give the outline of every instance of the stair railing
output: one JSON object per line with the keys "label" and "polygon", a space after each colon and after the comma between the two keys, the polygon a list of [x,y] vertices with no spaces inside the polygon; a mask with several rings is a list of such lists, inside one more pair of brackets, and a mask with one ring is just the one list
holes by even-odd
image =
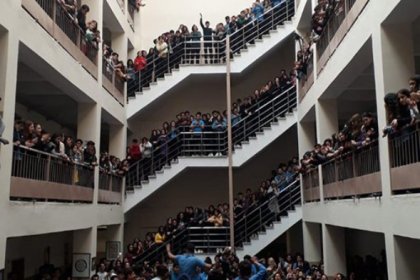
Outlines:
{"label": "stair railing", "polygon": [[[156,147],[154,147],[150,155],[139,160],[131,165],[126,177],[126,190],[131,190],[136,186],[141,185],[142,181],[146,181],[150,175],[155,175],[157,171],[161,170],[168,166],[180,156],[225,156],[227,153],[227,130],[215,131],[211,131],[211,127],[205,127],[203,132],[192,132],[190,127],[181,126],[170,131],[166,136],[162,136]],[[247,109],[247,116],[242,119],[233,125],[232,129],[234,146],[238,145],[247,140],[265,127],[270,127],[270,124],[294,109],[297,103],[296,88],[293,86],[284,91],[280,89],[275,90],[266,97],[262,97],[258,102]]]}
{"label": "stair railing", "polygon": [[[136,72],[134,80],[130,81],[127,90],[129,96],[135,96],[135,92],[142,92],[144,87],[149,87],[151,83],[157,81],[158,78],[163,78],[165,73],[169,73],[174,69],[178,69],[180,64],[200,65],[209,64],[224,64],[226,61],[226,35],[224,34],[221,38],[210,40],[195,40],[191,37],[185,37],[182,42],[168,44],[168,52],[164,58],[158,56],[156,52],[148,62],[146,66],[143,70]],[[261,39],[263,35],[268,34],[270,30],[275,30],[279,24],[291,19],[294,14],[295,8],[294,0],[283,0],[278,5],[267,10],[260,16],[252,18],[250,22],[239,28],[228,36],[230,36],[231,57],[242,49],[246,48],[247,43],[254,43],[256,39]]]}

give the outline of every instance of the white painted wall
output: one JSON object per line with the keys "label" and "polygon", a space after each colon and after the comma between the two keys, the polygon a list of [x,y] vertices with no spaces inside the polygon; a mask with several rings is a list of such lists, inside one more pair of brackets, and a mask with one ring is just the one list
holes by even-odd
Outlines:
{"label": "white painted wall", "polygon": [[146,6],[141,8],[139,17],[141,21],[140,28],[140,32],[141,36],[140,45],[143,50],[153,46],[153,40],[161,34],[172,30],[176,31],[181,23],[185,25],[191,30],[192,25],[195,24],[201,29],[199,25],[199,14],[202,13],[204,21],[209,20],[213,29],[218,22],[224,22],[225,16],[238,15],[242,9],[251,7],[253,1],[249,0],[231,0],[227,1],[219,0],[208,1],[204,0],[197,0],[193,1],[185,0],[174,1],[160,0],[144,0]]}

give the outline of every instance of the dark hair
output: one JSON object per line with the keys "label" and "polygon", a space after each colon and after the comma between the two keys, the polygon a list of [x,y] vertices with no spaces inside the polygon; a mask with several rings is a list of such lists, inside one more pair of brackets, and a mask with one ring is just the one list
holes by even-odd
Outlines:
{"label": "dark hair", "polygon": [[251,275],[252,271],[251,264],[248,260],[244,260],[239,263],[239,274],[241,278],[249,278]]}
{"label": "dark hair", "polygon": [[188,253],[194,253],[195,247],[193,243],[189,242],[186,244],[185,251]]}

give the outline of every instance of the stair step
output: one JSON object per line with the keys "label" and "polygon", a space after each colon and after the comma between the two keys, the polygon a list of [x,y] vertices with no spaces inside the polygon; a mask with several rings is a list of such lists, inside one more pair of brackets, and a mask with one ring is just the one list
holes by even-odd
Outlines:
{"label": "stair step", "polygon": [[243,242],[242,245],[245,246],[250,246],[251,244],[251,242]]}
{"label": "stair step", "polygon": [[157,172],[156,170],[156,174],[164,174],[164,170],[158,170]]}
{"label": "stair step", "polygon": [[241,55],[240,53],[235,53],[234,56],[234,58],[238,58],[242,56]]}
{"label": "stair step", "polygon": [[251,143],[248,141],[242,141],[241,144],[244,145],[248,145]]}
{"label": "stair step", "polygon": [[179,68],[176,68],[172,69],[172,72],[179,72],[181,70]]}
{"label": "stair step", "polygon": [[257,131],[256,133],[257,137],[259,134],[260,136],[264,135],[264,132]]}
{"label": "stair step", "polygon": [[[142,187],[142,185],[137,185],[133,187],[136,189],[141,189]],[[134,190],[133,189],[133,191],[134,191]]]}
{"label": "stair step", "polygon": [[149,175],[148,177],[149,181],[152,179],[156,179],[156,175]]}
{"label": "stair step", "polygon": [[269,34],[263,34],[262,36],[263,40],[265,38],[269,38],[272,36]]}
{"label": "stair step", "polygon": [[263,42],[263,40],[258,38],[259,39],[255,39],[255,42]]}
{"label": "stair step", "polygon": [[277,121],[273,122],[271,122],[270,125],[273,126],[278,126],[279,124],[279,122]]}
{"label": "stair step", "polygon": [[152,86],[157,85],[157,82],[151,82],[150,85]]}
{"label": "stair step", "polygon": [[166,77],[170,77],[174,75],[171,73],[165,73],[164,76]]}
{"label": "stair step", "polygon": [[144,87],[142,88],[142,92],[140,92],[140,93],[151,90],[150,86],[148,87]]}
{"label": "stair step", "polygon": [[149,183],[149,181],[147,180],[143,180],[142,179],[141,184],[143,187],[144,185]]}
{"label": "stair step", "polygon": [[252,140],[257,140],[257,137],[255,136],[250,136],[249,139]]}
{"label": "stair step", "polygon": [[163,78],[157,78],[158,83],[160,81],[164,81],[165,80],[164,76]]}
{"label": "stair step", "polygon": [[165,164],[164,169],[170,169],[172,167],[170,166],[166,166]]}

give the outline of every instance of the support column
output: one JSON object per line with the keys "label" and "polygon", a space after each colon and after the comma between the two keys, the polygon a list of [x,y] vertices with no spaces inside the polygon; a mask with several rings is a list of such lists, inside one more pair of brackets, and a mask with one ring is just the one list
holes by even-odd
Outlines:
{"label": "support column", "polygon": [[302,121],[298,123],[298,141],[299,153],[299,157],[302,158],[305,152],[312,149],[314,144],[315,144],[316,138],[316,127],[314,122],[304,122]]}
{"label": "support column", "polygon": [[[117,254],[124,252],[123,235],[124,224],[118,224],[116,225],[109,225],[106,230],[102,230],[98,231],[97,240],[97,260],[99,261],[102,258],[108,257],[106,255],[107,243],[110,242],[119,242],[119,246]],[[99,264],[98,262],[96,263]]]}
{"label": "support column", "polygon": [[322,225],[314,223],[306,222],[302,222],[303,236],[304,258],[310,263],[320,263],[322,259]]}
{"label": "support column", "polygon": [[326,138],[330,138],[334,133],[338,132],[339,127],[338,122],[337,99],[330,99],[324,100],[320,99],[315,105],[316,124],[317,132],[316,134],[317,138],[317,142],[322,144],[322,143]]}
{"label": "support column", "polygon": [[324,268],[325,272],[328,276],[332,276],[338,273],[342,273],[346,275],[347,271],[346,266],[346,259],[345,236],[345,232],[344,228],[336,227],[323,224],[322,229],[324,264]]}
{"label": "support column", "polygon": [[[5,269],[6,261],[7,239],[8,238],[2,235],[4,234],[1,234],[0,239],[0,270],[1,270]],[[6,274],[5,276],[7,277]]]}
{"label": "support column", "polygon": [[[384,106],[384,97],[387,93],[396,92],[402,88],[408,88],[408,78],[414,74],[414,58],[412,37],[411,26],[406,24],[400,24],[389,26],[378,26],[372,34],[372,41],[373,57],[376,92],[376,98],[378,122],[379,131],[387,125],[386,114]],[[382,171],[390,170],[388,138],[383,138],[379,137],[380,167]],[[390,172],[381,172],[382,194],[384,199],[390,198],[392,193]]]}
{"label": "support column", "polygon": [[[92,261],[93,258],[96,258],[97,244],[97,228],[96,226],[86,229],[81,230],[77,230],[73,232],[73,253],[80,254],[90,254],[89,264],[90,268],[90,275],[92,275],[96,269]],[[73,259],[73,267],[74,263],[75,259]],[[90,278],[85,278],[88,279]]]}
{"label": "support column", "polygon": [[126,137],[126,131],[123,125],[110,125],[109,142],[109,154],[116,156],[120,158],[125,158],[126,154],[125,156],[126,148],[125,150],[127,140]]}
{"label": "support column", "polygon": [[[403,262],[399,264],[398,269],[399,271],[399,268],[403,268],[406,262],[402,261],[404,259],[399,253],[398,243],[394,238],[393,234],[391,233],[385,233],[385,247],[386,255],[387,267],[387,271],[388,279],[409,279],[411,278],[401,277],[404,275],[397,275],[397,261],[401,261]],[[418,255],[417,253],[417,258],[415,259],[418,259]],[[405,274],[406,270],[404,270]]]}
{"label": "support column", "polygon": [[[0,49],[5,50],[0,53],[0,68],[4,70],[0,74],[0,97],[3,99],[0,102],[0,110],[3,122],[5,125],[5,130],[2,137],[10,141],[10,145],[0,145],[0,175],[2,187],[0,189],[0,209],[8,205],[10,193],[10,179],[12,171],[13,145],[13,134],[15,114],[16,87],[17,85],[18,59],[19,41],[13,34],[7,33],[0,35]],[[0,215],[6,215],[7,208],[4,211],[2,210]]]}
{"label": "support column", "polygon": [[[77,137],[85,141],[91,140],[95,143],[96,151],[96,156],[99,163],[100,153],[99,149],[100,137],[101,115],[101,109],[98,104],[88,103],[79,103],[78,108]],[[99,169],[95,167],[94,174],[94,192],[93,203],[96,205],[98,196],[99,176]]]}

